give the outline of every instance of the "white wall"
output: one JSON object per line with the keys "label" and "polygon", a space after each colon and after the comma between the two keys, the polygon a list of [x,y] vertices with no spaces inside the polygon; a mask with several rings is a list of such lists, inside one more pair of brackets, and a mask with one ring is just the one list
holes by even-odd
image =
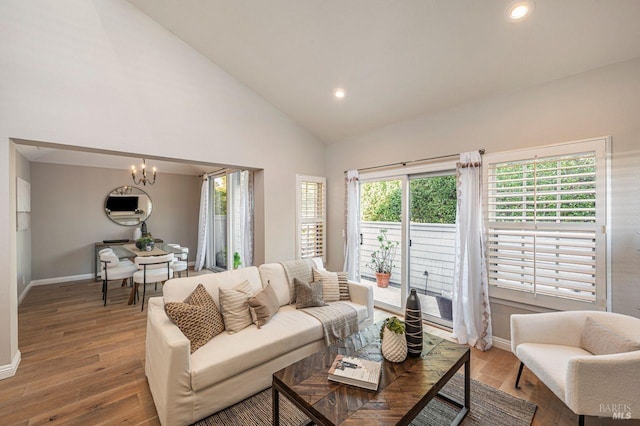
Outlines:
{"label": "white wall", "polygon": [[[17,258],[17,291],[18,299],[32,279],[31,257],[32,253],[31,239],[32,231],[31,224],[27,229],[19,231],[16,236]],[[28,182],[31,182],[31,173],[30,162],[22,155],[16,151],[15,158],[16,176]]]}
{"label": "white wall", "polygon": [[[612,220],[612,303],[614,311],[640,317],[640,292],[638,286],[640,271],[640,245],[637,234],[640,229],[640,187],[638,177],[640,152],[640,58],[520,91],[470,104],[432,116],[420,118],[386,127],[370,134],[328,147],[327,152],[329,254],[328,265],[330,269],[341,269],[343,261],[344,193],[344,170],[436,156],[484,148],[490,153],[519,148],[543,145],[608,135],[612,136],[612,173],[613,187],[611,216]],[[508,339],[508,317],[510,310],[494,306],[494,334]]]}
{"label": "white wall", "polygon": [[0,368],[9,364],[17,351],[16,329],[15,225],[13,200],[9,192],[16,175],[12,167],[10,137],[85,147],[263,169],[256,177],[256,184],[264,193],[256,194],[256,244],[257,262],[291,259],[294,255],[295,193],[295,173],[324,175],[324,145],[279,111],[125,1],[119,0],[32,0],[3,0],[0,5],[0,172],[0,269],[3,275],[0,281]]}

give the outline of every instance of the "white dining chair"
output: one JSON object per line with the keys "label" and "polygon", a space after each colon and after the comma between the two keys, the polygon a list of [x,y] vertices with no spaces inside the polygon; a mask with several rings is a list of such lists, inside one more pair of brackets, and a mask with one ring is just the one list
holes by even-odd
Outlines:
{"label": "white dining chair", "polygon": [[165,255],[155,256],[137,256],[135,259],[135,264],[138,270],[133,275],[133,280],[136,286],[135,290],[134,303],[138,293],[138,283],[143,285],[142,309],[143,312],[146,293],[146,284],[151,283],[163,282],[173,277],[173,271],[170,266],[174,258],[173,252]]}
{"label": "white dining chair", "polygon": [[102,265],[101,271],[102,279],[102,295],[105,307],[107,302],[108,280],[118,280],[122,279],[125,283],[127,279],[131,280],[134,274],[137,270],[137,268],[130,260],[119,260],[117,256],[109,249],[104,249],[100,251],[100,261]]}
{"label": "white dining chair", "polygon": [[174,273],[178,273],[178,276],[182,277],[182,273],[184,270],[188,278],[188,262],[189,248],[185,247],[181,247],[180,245],[176,244],[167,244],[175,249],[180,251],[182,253],[174,255],[174,260],[172,264],[171,263],[171,268]]}

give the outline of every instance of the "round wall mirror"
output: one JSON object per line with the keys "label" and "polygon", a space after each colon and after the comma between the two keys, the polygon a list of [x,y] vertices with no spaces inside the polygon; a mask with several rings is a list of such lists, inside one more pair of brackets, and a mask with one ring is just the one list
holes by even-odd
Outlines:
{"label": "round wall mirror", "polygon": [[121,186],[111,191],[106,197],[104,207],[106,215],[114,222],[120,225],[127,226],[138,226],[144,221],[148,219],[152,212],[152,201],[148,194],[139,188],[130,186]]}

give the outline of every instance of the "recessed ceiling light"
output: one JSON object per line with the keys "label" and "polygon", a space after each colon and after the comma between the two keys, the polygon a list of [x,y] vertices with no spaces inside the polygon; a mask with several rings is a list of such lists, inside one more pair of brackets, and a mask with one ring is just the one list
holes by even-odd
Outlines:
{"label": "recessed ceiling light", "polygon": [[533,1],[515,1],[517,2],[511,3],[507,10],[507,17],[511,20],[516,21],[520,21],[528,15],[533,11],[534,5]]}
{"label": "recessed ceiling light", "polygon": [[339,99],[343,99],[345,96],[345,90],[341,88],[336,88],[334,92],[334,96]]}

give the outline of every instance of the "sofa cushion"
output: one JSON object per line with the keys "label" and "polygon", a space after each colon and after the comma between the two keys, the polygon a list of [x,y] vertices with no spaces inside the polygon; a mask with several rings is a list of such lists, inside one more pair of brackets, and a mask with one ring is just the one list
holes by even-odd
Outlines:
{"label": "sofa cushion", "polygon": [[581,336],[581,347],[586,350],[595,355],[603,355],[627,352],[640,350],[640,342],[634,342],[587,316]]}
{"label": "sofa cushion", "polygon": [[203,285],[199,284],[191,295],[183,302],[171,302],[164,305],[165,311],[169,317],[178,327],[189,340],[191,344],[190,347],[191,354],[224,330],[224,325],[222,317],[215,303]]}
{"label": "sofa cushion", "polygon": [[168,281],[164,284],[162,293],[164,302],[183,302],[196,287],[198,283],[202,283],[217,305],[220,309],[219,296],[219,288],[229,289],[246,280],[251,284],[252,294],[256,293],[262,289],[263,287],[259,272],[257,267],[253,266],[245,268],[241,268],[220,273],[203,274],[196,277],[191,277],[175,278]]}
{"label": "sofa cushion", "polygon": [[234,333],[240,331],[248,326],[252,323],[251,315],[249,309],[249,299],[252,295],[252,288],[248,281],[244,281],[231,289],[219,288],[219,296],[222,315],[226,330],[230,333]]}
{"label": "sofa cushion", "polygon": [[565,400],[565,388],[566,373],[569,359],[575,356],[593,356],[589,352],[581,348],[569,346],[551,344],[531,343],[522,343],[517,346],[516,351],[517,357],[553,392],[561,399]]}
{"label": "sofa cushion", "polygon": [[285,306],[280,308],[277,314],[259,330],[254,324],[246,328],[242,332],[231,335],[222,333],[211,340],[191,356],[191,386],[194,391],[198,391],[261,364],[313,342],[324,339],[321,323],[313,317],[297,310],[292,306]]}
{"label": "sofa cushion", "polygon": [[323,300],[326,302],[332,302],[340,300],[340,294],[338,277],[337,273],[330,272],[325,270],[321,270],[314,268],[313,271],[313,281],[321,281],[323,285]]}
{"label": "sofa cushion", "polygon": [[326,304],[323,300],[323,286],[322,282],[316,282],[306,283],[294,277],[294,284],[296,297],[296,301],[295,305],[296,309],[301,309],[311,307],[315,307],[326,306]]}
{"label": "sofa cushion", "polygon": [[289,283],[286,274],[282,265],[278,263],[261,264],[259,267],[260,276],[262,280],[262,286],[264,287],[268,284],[270,284],[276,295],[280,306],[288,305],[290,302]]}
{"label": "sofa cushion", "polygon": [[248,302],[253,322],[260,328],[269,321],[279,308],[278,300],[270,284],[268,284],[264,289],[250,298]]}

